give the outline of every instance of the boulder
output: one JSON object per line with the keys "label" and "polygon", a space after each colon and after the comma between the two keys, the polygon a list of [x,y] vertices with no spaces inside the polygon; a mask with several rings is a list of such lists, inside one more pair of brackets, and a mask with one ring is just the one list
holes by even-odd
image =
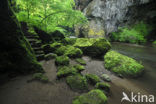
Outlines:
{"label": "boulder", "polygon": [[70,76],[66,78],[66,80],[67,84],[72,88],[70,89],[77,90],[81,90],[81,91],[89,89],[88,88],[87,82],[86,78],[79,74],[75,74],[77,75]]}
{"label": "boulder", "polygon": [[110,77],[106,74],[102,74],[101,77],[101,79],[105,80],[103,81],[111,82],[111,81]]}
{"label": "boulder", "polygon": [[104,38],[96,38],[98,39],[93,38],[87,39],[89,38],[79,38],[75,41],[77,42],[73,45],[76,47],[80,48],[83,52],[85,54],[92,57],[100,57],[104,55],[111,47],[110,43]]}
{"label": "boulder", "polygon": [[106,104],[107,102],[107,97],[106,96],[101,90],[97,89],[95,90],[91,90],[90,92],[83,94],[79,96],[73,100],[72,104]]}

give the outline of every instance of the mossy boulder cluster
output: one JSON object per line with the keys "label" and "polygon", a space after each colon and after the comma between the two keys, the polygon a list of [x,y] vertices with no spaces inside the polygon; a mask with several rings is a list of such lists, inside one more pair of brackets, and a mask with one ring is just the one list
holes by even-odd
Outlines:
{"label": "mossy boulder cluster", "polygon": [[89,39],[85,38],[78,38],[75,43],[74,46],[80,48],[83,52],[83,53],[92,57],[99,57],[105,54],[111,47],[110,43],[105,39],[103,38],[96,38],[98,39],[92,38]]}
{"label": "mossy boulder cluster", "polygon": [[97,90],[91,90],[90,92],[83,94],[82,95],[78,97],[73,100],[72,104],[106,104],[107,102],[107,98],[105,94],[100,90],[96,89]]}
{"label": "mossy boulder cluster", "polygon": [[127,56],[126,56],[114,51],[109,51],[104,57],[104,63],[106,64],[104,64],[107,69],[112,71],[118,74],[120,74],[124,76],[136,77],[142,73],[144,68],[144,66],[139,63],[135,60]]}
{"label": "mossy boulder cluster", "polygon": [[99,82],[100,82],[100,79],[97,75],[93,74],[86,74],[85,76],[87,80],[90,84],[94,85]]}
{"label": "mossy boulder cluster", "polygon": [[68,76],[66,79],[67,84],[71,87],[69,88],[72,88],[74,90],[82,90],[80,91],[84,90],[87,90],[88,88],[88,86],[87,81],[85,77],[79,74],[75,74],[77,75]]}

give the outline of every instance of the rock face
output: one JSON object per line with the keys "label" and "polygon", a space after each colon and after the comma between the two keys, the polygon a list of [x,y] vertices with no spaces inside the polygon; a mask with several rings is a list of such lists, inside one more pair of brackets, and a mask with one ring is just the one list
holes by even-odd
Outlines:
{"label": "rock face", "polygon": [[[156,15],[154,15],[156,11],[156,9],[154,5],[152,4],[156,4],[155,1],[156,0],[92,0],[94,1],[90,1],[83,11],[84,13],[88,18],[90,22],[89,27],[92,28],[97,31],[100,29],[105,31],[105,34],[110,34],[108,33],[113,32],[117,30],[118,28],[119,27],[124,25],[129,24],[135,23],[138,19],[143,20],[144,18],[148,19],[146,18],[154,19]],[[85,5],[82,4],[85,2],[81,1],[79,2],[84,2],[79,4]],[[97,27],[99,28],[94,28]]]}

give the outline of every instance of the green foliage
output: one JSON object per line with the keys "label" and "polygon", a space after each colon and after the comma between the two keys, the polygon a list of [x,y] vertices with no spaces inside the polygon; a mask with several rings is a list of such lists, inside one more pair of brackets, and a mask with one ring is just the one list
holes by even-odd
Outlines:
{"label": "green foliage", "polygon": [[74,67],[70,66],[59,66],[58,69],[57,76],[58,78],[65,77],[70,75],[74,75],[78,72],[77,71]]}
{"label": "green foliage", "polygon": [[55,64],[59,66],[62,65],[69,65],[69,57],[67,56],[57,56],[55,62]]}
{"label": "green foliage", "polygon": [[106,68],[118,74],[120,74],[126,76],[130,76],[135,77],[139,75],[140,75],[143,70],[144,66],[140,64],[135,60],[127,56],[121,54],[114,51],[111,51],[107,53],[104,57],[104,63],[106,64],[104,64]]}
{"label": "green foliage", "polygon": [[86,77],[88,82],[94,85],[99,82],[100,82],[100,79],[97,75],[93,74],[86,74],[85,77]]}
{"label": "green foliage", "polygon": [[84,66],[80,65],[81,64],[77,64],[73,66],[75,67],[74,68],[80,72],[84,70],[85,70]]}
{"label": "green foliage", "polygon": [[52,53],[48,53],[50,54],[47,54],[43,57],[47,60],[53,59],[57,57],[57,55]]}
{"label": "green foliage", "polygon": [[77,90],[87,90],[88,88],[87,82],[86,78],[79,74],[75,74],[77,75],[70,76],[66,78],[66,79],[67,84],[72,88],[70,89]]}
{"label": "green foliage", "polygon": [[111,91],[110,90],[110,85],[108,83],[102,82],[100,82],[96,84],[95,87],[95,88],[106,91],[107,92]]}
{"label": "green foliage", "polygon": [[82,58],[77,58],[76,61],[77,62],[82,65],[86,65],[85,59],[84,61]]}
{"label": "green foliage", "polygon": [[145,43],[146,41],[146,36],[149,35],[149,34],[152,29],[152,27],[148,25],[143,22],[139,22],[141,23],[136,24],[129,28],[127,27],[121,28],[120,27],[118,32],[114,32],[112,33],[112,37],[111,37],[113,41],[127,42],[130,43]]}
{"label": "green foliage", "polygon": [[37,73],[33,74],[33,79],[38,80],[45,82],[48,82],[49,80],[47,76],[46,76],[42,73]]}
{"label": "green foliage", "polygon": [[63,28],[58,26],[66,26],[71,27],[76,24],[82,24],[86,22],[87,22],[87,20],[84,15],[80,11],[76,10],[73,9],[75,5],[75,4],[74,0],[15,0],[16,2],[16,15],[19,21],[23,21],[29,23],[30,25],[34,25],[40,28],[45,31],[50,32],[54,32],[52,31],[58,30],[65,33]]}
{"label": "green foliage", "polygon": [[96,90],[92,90],[89,92],[81,95],[73,100],[72,104],[106,104],[107,102],[107,97],[106,96],[101,90],[97,89]]}

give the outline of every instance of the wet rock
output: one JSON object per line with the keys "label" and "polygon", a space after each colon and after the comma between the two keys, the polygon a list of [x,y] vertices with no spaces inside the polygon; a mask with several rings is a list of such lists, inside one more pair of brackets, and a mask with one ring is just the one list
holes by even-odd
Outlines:
{"label": "wet rock", "polygon": [[101,79],[105,80],[103,81],[111,82],[111,81],[110,77],[106,74],[102,74],[101,77]]}

